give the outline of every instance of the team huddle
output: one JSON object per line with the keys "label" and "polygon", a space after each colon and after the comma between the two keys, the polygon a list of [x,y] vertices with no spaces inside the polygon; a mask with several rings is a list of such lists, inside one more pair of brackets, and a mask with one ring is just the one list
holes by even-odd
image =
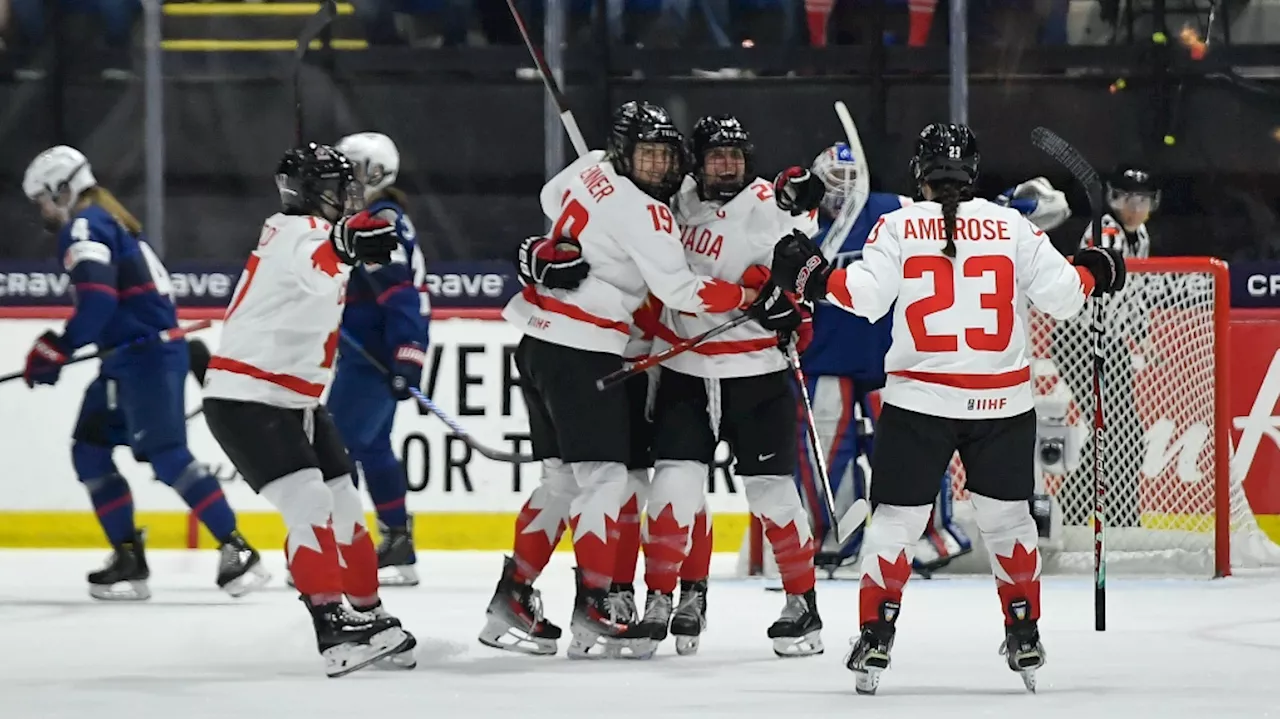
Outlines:
{"label": "team huddle", "polygon": [[[817,566],[860,562],[860,632],[845,660],[861,693],[874,693],[890,657],[904,586],[914,567],[925,572],[972,548],[951,521],[948,463],[959,452],[1005,616],[1007,663],[1031,687],[1045,656],[1038,632],[1040,555],[1033,515],[1035,423],[1024,311],[1028,301],[1058,320],[1078,314],[1089,296],[1116,292],[1124,285],[1124,258],[1109,243],[1087,244],[1068,263],[1044,233],[1069,215],[1064,196],[1039,177],[990,202],[973,196],[979,165],[978,141],[964,125],[929,125],[920,135],[911,165],[920,200],[870,192],[862,148],[840,143],[769,181],[755,176],[752,136],[732,115],[703,117],[687,139],[661,107],[631,101],[617,108],[605,150],[586,153],[549,181],[538,198],[554,229],[521,242],[515,255],[523,287],[502,314],[523,335],[515,353],[540,482],[518,514],[512,555],[506,559],[479,640],[492,647],[538,655],[556,654],[562,631],[543,612],[535,582],[567,530],[574,546],[576,589],[567,654],[576,658],[650,658],[670,633],[681,656],[696,653],[707,620],[712,521],[704,491],[717,444],[727,441],[751,512],[760,522],[786,593],[781,613],[765,631],[778,657],[814,656],[824,651],[815,586]],[[86,392],[72,447],[72,460],[114,551],[106,569],[88,575],[93,597],[145,600],[149,571],[127,484],[111,461],[112,448],[126,445],[182,496],[222,545],[216,584],[238,597],[267,581],[259,555],[242,537],[216,479],[187,449],[183,385],[196,372],[209,429],[240,473],[285,518],[288,573],[310,615],[330,677],[367,667],[412,668],[415,639],[380,602],[380,583],[417,584],[404,474],[389,444],[395,406],[420,385],[428,338],[422,257],[396,181],[400,155],[386,136],[361,132],[331,146],[313,143],[287,151],[276,172],[282,211],[267,219],[226,312],[219,347],[199,362],[184,340],[145,342],[107,358]],[[27,170],[23,190],[40,208],[76,289],[76,311],[63,332],[41,335],[27,358],[27,385],[56,383],[62,365],[81,346],[114,347],[178,327],[165,271],[142,237],[140,225],[96,181],[82,153],[62,145],[40,154]],[[865,500],[873,507],[865,529],[841,542],[830,525],[851,503]],[[383,542],[375,548],[363,516],[358,477],[363,476],[377,510]],[[871,442],[869,395],[878,389],[882,402]],[[634,584],[642,551],[645,598],[639,606]],[[814,399],[811,413],[797,410],[802,387]],[[596,380],[612,375],[627,379],[600,390]]]}

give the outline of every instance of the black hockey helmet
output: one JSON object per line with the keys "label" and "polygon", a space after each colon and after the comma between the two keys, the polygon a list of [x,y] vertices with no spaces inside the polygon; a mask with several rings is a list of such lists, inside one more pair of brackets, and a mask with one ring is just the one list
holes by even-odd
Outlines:
{"label": "black hockey helmet", "polygon": [[929,183],[944,181],[951,181],[972,185],[978,177],[980,157],[976,137],[966,125],[934,123],[925,127],[918,137],[915,153],[910,164],[913,176],[919,187]]}
{"label": "black hockey helmet", "polygon": [[[678,190],[688,164],[685,157],[684,138],[663,107],[645,102],[630,101],[620,106],[614,113],[611,131],[607,141],[607,156],[618,173],[628,178],[648,195],[665,202]],[[671,147],[671,160],[663,171],[655,172],[653,168],[635,167],[634,156],[636,146],[642,143],[656,143]]]}
{"label": "black hockey helmet", "polygon": [[1161,194],[1153,174],[1144,166],[1134,163],[1121,163],[1107,176],[1106,183],[1107,205],[1118,211],[1123,204],[1139,205],[1138,209],[1144,209],[1149,212],[1155,210],[1159,205]]}
{"label": "black hockey helmet", "polygon": [[304,146],[288,150],[277,165],[276,182],[280,194],[283,213],[298,215],[317,215],[333,221],[362,209],[364,203],[363,188],[355,177],[352,164],[334,148],[312,142]]}
{"label": "black hockey helmet", "polygon": [[[728,201],[738,194],[753,179],[753,160],[754,148],[749,134],[737,118],[728,114],[716,116],[705,116],[698,121],[690,137],[690,160],[699,195],[704,201]],[[745,162],[742,177],[722,175],[712,184],[708,185],[705,173],[706,153],[710,150],[723,147],[740,149]]]}

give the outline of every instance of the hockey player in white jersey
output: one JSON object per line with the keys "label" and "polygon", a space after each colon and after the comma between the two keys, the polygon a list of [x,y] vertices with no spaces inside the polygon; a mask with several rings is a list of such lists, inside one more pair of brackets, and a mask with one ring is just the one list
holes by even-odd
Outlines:
{"label": "hockey player in white jersey", "polygon": [[1030,690],[1045,654],[1038,634],[1040,558],[1037,531],[1028,503],[1034,488],[1035,421],[1024,315],[1028,299],[1053,318],[1066,319],[1081,311],[1087,296],[1111,293],[1124,285],[1124,264],[1116,251],[1092,248],[1079,252],[1073,268],[1051,245],[1046,235],[1014,210],[972,196],[980,159],[976,140],[965,125],[929,125],[920,135],[911,166],[924,200],[884,216],[868,241],[861,261],[834,271],[809,239],[796,233],[777,244],[773,266],[775,281],[811,300],[824,297],[841,307],[874,320],[892,310],[894,322],[879,431],[873,455],[872,514],[866,532],[859,603],[861,632],[845,659],[861,693],[874,693],[889,657],[914,547],[929,515],[939,476],[957,450],[964,463],[979,530],[989,552],[1005,622],[1004,654],[1011,669],[1021,673]]}
{"label": "hockey player in white jersey", "polygon": [[[752,139],[736,117],[725,115],[700,118],[689,140],[693,168],[673,203],[682,231],[685,257],[696,272],[760,287],[763,300],[750,309],[756,321],[743,324],[663,363],[654,407],[654,476],[647,508],[645,559],[646,609],[639,628],[649,630],[649,655],[671,630],[681,654],[694,652],[704,620],[706,581],[681,581],[681,597],[673,617],[673,594],[699,514],[706,514],[705,482],[718,440],[727,440],[735,456],[735,474],[742,480],[751,512],[760,519],[777,561],[787,596],[782,616],[767,629],[777,655],[787,657],[822,653],[821,623],[816,604],[812,532],[792,476],[797,450],[791,439],[797,424],[791,373],[784,347],[803,323],[800,308],[768,280],[767,266],[778,237],[795,230],[808,235],[816,231],[816,210],[823,193],[821,181],[800,167],[780,174],[775,185],[754,175]],[[653,350],[658,351],[731,320],[733,314],[711,313],[691,315],[669,307],[663,311]]]}
{"label": "hockey player in white jersey", "polygon": [[719,313],[750,305],[758,292],[732,282],[694,274],[686,263],[675,218],[667,203],[684,175],[683,137],[662,107],[630,101],[616,110],[606,152],[592,151],[573,163],[544,186],[540,199],[545,214],[554,221],[552,255],[558,245],[580,246],[582,263],[589,271],[576,289],[558,289],[546,284],[526,286],[506,307],[503,316],[524,334],[514,355],[528,412],[534,456],[544,464],[540,485],[517,518],[516,557],[507,561],[479,640],[494,647],[544,654],[555,652],[559,629],[544,619],[532,583],[545,565],[567,523],[573,532],[578,591],[571,627],[570,656],[593,656],[592,649],[626,636],[631,628],[610,620],[607,601],[616,559],[617,525],[627,483],[627,464],[630,457],[630,408],[622,388],[598,392],[595,380],[622,368],[634,314],[650,293],[678,311]]}
{"label": "hockey player in white jersey", "polygon": [[1106,181],[1106,200],[1110,211],[1102,216],[1102,237],[1100,242],[1094,242],[1092,224],[1086,227],[1080,242],[1080,248],[1099,246],[1116,249],[1126,258],[1144,259],[1150,257],[1150,237],[1146,225],[1151,213],[1158,209],[1161,193],[1154,181],[1150,171],[1138,165],[1125,163],[1117,166]]}
{"label": "hockey player in white jersey", "polygon": [[362,263],[386,265],[397,244],[394,224],[362,212],[351,214],[363,206],[363,190],[354,177],[350,163],[332,148],[314,143],[286,152],[276,172],[283,210],[267,219],[226,313],[220,345],[209,363],[203,407],[210,430],[246,482],[280,511],[288,531],[285,550],[289,571],[312,617],[318,645],[329,676],[342,676],[385,658],[401,667],[411,667],[415,640],[382,606],[378,596],[377,560],[372,543],[357,541],[367,530],[353,468],[335,424],[319,400],[332,376],[347,283],[352,267]]}

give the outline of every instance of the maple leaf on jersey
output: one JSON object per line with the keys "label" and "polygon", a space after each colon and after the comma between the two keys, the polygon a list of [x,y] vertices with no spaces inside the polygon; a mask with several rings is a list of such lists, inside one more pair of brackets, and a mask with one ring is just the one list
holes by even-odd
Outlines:
{"label": "maple leaf on jersey", "polygon": [[336,253],[331,242],[324,242],[311,256],[313,267],[331,277],[336,277],[340,272],[341,262]]}

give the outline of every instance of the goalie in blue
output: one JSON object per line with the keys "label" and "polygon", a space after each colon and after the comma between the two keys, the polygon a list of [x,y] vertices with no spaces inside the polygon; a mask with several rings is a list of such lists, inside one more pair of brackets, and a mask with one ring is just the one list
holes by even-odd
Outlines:
{"label": "goalie in blue", "polygon": [[[70,458],[78,478],[88,491],[100,523],[114,551],[106,567],[88,575],[91,597],[107,600],[141,600],[150,597],[143,532],[135,526],[131,490],[112,459],[115,446],[129,446],[138,460],[150,462],[157,478],[178,493],[221,546],[216,584],[233,596],[240,596],[269,580],[257,553],[236,530],[236,519],[217,480],[206,466],[196,461],[187,445],[184,393],[190,360],[187,341],[152,342],[103,358],[99,375],[87,387],[73,435]],[[61,334],[50,330],[39,337],[28,354],[24,376],[27,386],[57,384],[64,364],[77,349],[92,344],[103,350],[178,327],[176,309],[171,295],[168,273],[143,238],[140,224],[106,189],[98,185],[86,157],[73,147],[55,146],[39,154],[24,172],[23,189],[28,199],[39,206],[46,229],[57,235],[59,255],[74,287],[75,309]]]}
{"label": "goalie in blue", "polygon": [[[868,395],[884,386],[884,359],[890,343],[891,313],[875,323],[823,302],[817,304],[813,317],[813,339],[800,359],[812,401],[817,434],[825,451],[838,515],[843,513],[859,498],[869,498],[870,457],[874,439],[874,419]],[[817,156],[811,171],[824,182],[826,191],[819,215],[819,232],[814,238],[833,267],[844,267],[861,258],[863,246],[881,216],[912,202],[908,197],[870,191],[870,175],[865,156],[855,137],[855,146],[837,142]],[[814,536],[820,538],[814,564],[830,574],[857,559],[862,540],[861,528],[841,546],[834,534],[802,426],[796,479],[813,521]],[[940,476],[939,493],[930,522],[917,546],[913,567],[925,577],[972,550],[970,540],[955,521],[951,475]],[[1045,231],[1062,223],[1071,214],[1064,194],[1054,189],[1045,178],[1036,178],[1008,190],[997,201],[1016,208]]]}
{"label": "goalie in blue", "polygon": [[400,162],[398,150],[389,136],[367,132],[345,137],[335,146],[353,165],[356,178],[364,185],[368,212],[392,222],[397,229],[399,247],[392,255],[392,263],[373,269],[361,266],[351,273],[341,327],[391,372],[387,378],[357,352],[340,351],[327,405],[353,461],[358,465],[376,510],[382,539],[377,550],[380,584],[409,586],[418,585],[411,519],[406,506],[408,488],[404,468],[392,450],[391,435],[397,402],[411,398],[410,387],[420,387],[428,342],[429,298],[425,289],[425,261],[417,243],[417,233],[405,210],[406,198],[395,186]]}

